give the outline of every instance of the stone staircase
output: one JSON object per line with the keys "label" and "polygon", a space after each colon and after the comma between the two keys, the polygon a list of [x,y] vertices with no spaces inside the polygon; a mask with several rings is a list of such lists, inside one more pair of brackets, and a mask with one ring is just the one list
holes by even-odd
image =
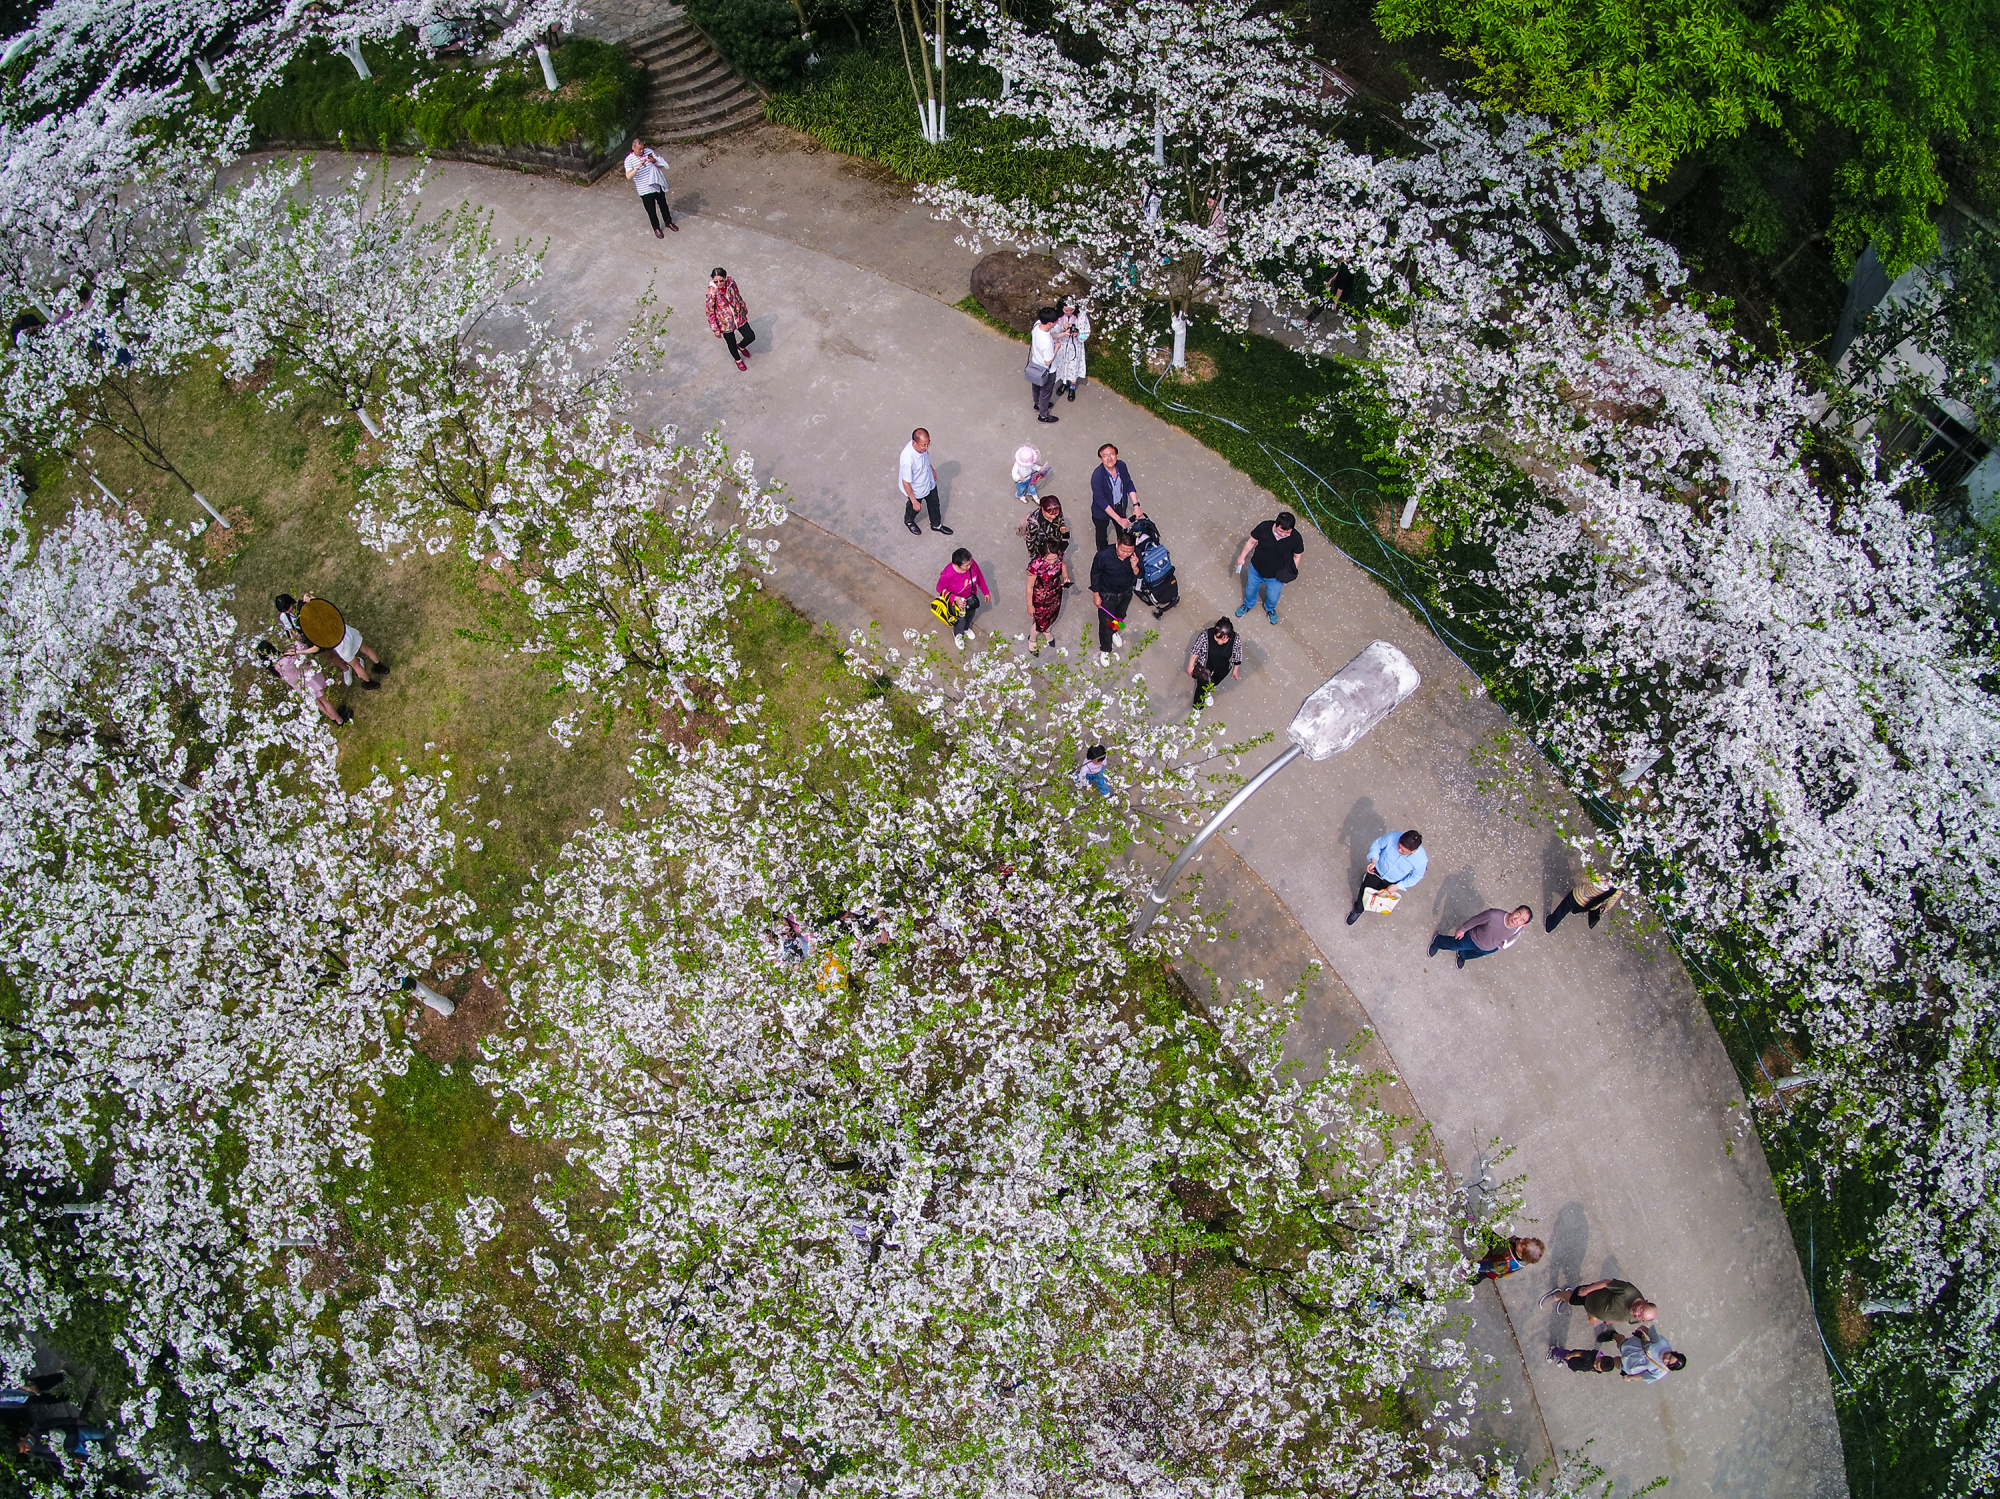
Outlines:
{"label": "stone staircase", "polygon": [[630,38],[628,44],[650,74],[648,106],[641,134],[649,142],[687,141],[723,133],[763,119],[765,94],[734,71],[678,6],[666,12],[663,24]]}

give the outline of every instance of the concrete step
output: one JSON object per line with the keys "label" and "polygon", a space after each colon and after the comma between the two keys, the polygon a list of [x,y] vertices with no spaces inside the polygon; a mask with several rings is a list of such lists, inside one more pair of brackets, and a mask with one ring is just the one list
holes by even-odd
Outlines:
{"label": "concrete step", "polygon": [[720,71],[653,93],[651,113],[668,113],[697,107],[716,100],[741,96],[757,96],[757,92],[732,73]]}
{"label": "concrete step", "polygon": [[734,101],[728,105],[691,113],[655,117],[649,120],[648,135],[656,135],[663,139],[678,135],[710,133],[763,117],[764,104],[761,99]]}
{"label": "concrete step", "polygon": [[636,55],[648,68],[678,63],[689,56],[711,51],[706,39],[691,28],[677,33],[663,36],[644,46],[633,49]]}
{"label": "concrete step", "polygon": [[755,92],[717,58],[693,70],[673,76],[671,82],[656,81],[650,96],[656,101],[682,99],[710,94],[720,89]]}
{"label": "concrete step", "polygon": [[764,100],[755,97],[749,104],[719,118],[692,122],[681,120],[671,122],[649,123],[646,133],[647,137],[662,142],[678,142],[702,139],[727,132],[760,122],[764,117]]}
{"label": "concrete step", "polygon": [[649,98],[644,127],[646,138],[664,141],[687,140],[720,133],[762,119],[765,99],[763,92],[736,73],[702,33],[680,11],[671,12],[656,29],[632,39],[628,45],[649,73]]}

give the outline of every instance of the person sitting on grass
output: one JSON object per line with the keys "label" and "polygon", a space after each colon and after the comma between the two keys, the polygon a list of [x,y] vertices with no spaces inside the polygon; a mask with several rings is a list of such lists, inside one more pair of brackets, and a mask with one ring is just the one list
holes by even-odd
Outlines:
{"label": "person sitting on grass", "polygon": [[347,708],[336,710],[326,696],[332,682],[310,661],[318,652],[309,642],[301,642],[281,654],[269,640],[260,640],[254,649],[268,671],[302,692],[334,726],[342,726],[352,721],[352,710]]}

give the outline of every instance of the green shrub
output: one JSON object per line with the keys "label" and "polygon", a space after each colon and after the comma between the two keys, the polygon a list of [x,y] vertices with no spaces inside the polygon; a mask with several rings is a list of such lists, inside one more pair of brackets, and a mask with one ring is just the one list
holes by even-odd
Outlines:
{"label": "green shrub", "polygon": [[783,84],[798,78],[810,45],[799,33],[798,13],[787,0],[689,0],[687,13],[738,71],[765,85]]}
{"label": "green shrub", "polygon": [[624,48],[577,37],[554,49],[553,60],[561,87],[551,95],[532,56],[491,65],[426,57],[409,38],[363,46],[373,79],[361,81],[346,58],[317,43],[287,65],[278,84],[258,97],[247,112],[260,141],[346,141],[358,147],[447,149],[467,145],[563,147],[581,144],[593,154],[607,149],[634,124],[643,102],[646,72]]}
{"label": "green shrub", "polygon": [[1095,180],[1105,172],[1105,164],[1084,151],[1040,149],[1032,144],[1030,125],[1018,120],[997,120],[958,101],[998,90],[998,75],[982,68],[953,63],[947,89],[947,141],[939,147],[924,143],[918,131],[916,107],[902,53],[893,32],[824,61],[803,85],[776,95],[769,108],[770,118],[810,135],[832,150],[876,161],[907,181],[926,182],[955,178],[966,190],[1048,204],[1062,185]]}

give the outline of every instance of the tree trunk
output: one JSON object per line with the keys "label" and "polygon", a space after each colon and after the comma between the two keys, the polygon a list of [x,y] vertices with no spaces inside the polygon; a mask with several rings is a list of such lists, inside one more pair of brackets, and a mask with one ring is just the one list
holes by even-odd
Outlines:
{"label": "tree trunk", "polygon": [[540,65],[546,87],[552,94],[558,90],[559,85],[548,46],[544,42],[535,45],[535,52]]}
{"label": "tree trunk", "polygon": [[349,38],[340,49],[355,69],[359,78],[364,81],[372,80],[372,74],[361,52],[357,38]]}
{"label": "tree trunk", "polygon": [[937,72],[937,83],[935,113],[935,144],[942,144],[946,137],[946,97],[945,58],[946,0],[938,0],[937,11],[937,29],[935,37],[935,60]]}
{"label": "tree trunk", "polygon": [[1172,315],[1173,342],[1171,368],[1175,370],[1184,370],[1186,366],[1186,338],[1188,325],[1186,317],[1177,309]]}

